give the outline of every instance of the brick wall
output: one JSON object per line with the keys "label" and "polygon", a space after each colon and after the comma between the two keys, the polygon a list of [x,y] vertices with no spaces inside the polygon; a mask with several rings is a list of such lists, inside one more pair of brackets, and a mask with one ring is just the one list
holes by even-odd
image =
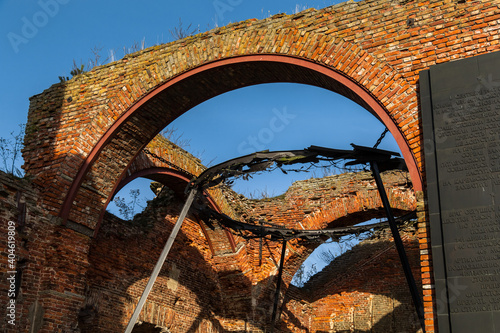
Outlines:
{"label": "brick wall", "polygon": [[[44,189],[44,202],[50,211],[93,228],[97,222],[100,210],[129,163],[160,130],[178,115],[193,106],[220,93],[251,84],[278,81],[308,83],[336,91],[357,101],[384,121],[398,141],[412,172],[413,182],[418,185],[422,163],[417,91],[418,72],[434,64],[498,50],[498,5],[482,1],[417,1],[403,2],[366,0],[361,2],[340,4],[320,10],[310,10],[293,16],[279,15],[260,21],[252,20],[234,24],[168,44],[153,47],[128,56],[117,62],[94,69],[67,82],[57,84],[31,99],[27,143],[24,155],[27,162],[25,168]],[[257,62],[251,55],[280,57]],[[42,146],[46,154],[37,154]],[[202,89],[208,86],[215,89]]]}
{"label": "brick wall", "polygon": [[[2,268],[0,301],[6,306],[11,298],[8,292],[10,288],[7,278],[13,275],[10,271],[18,272],[15,284],[19,289],[15,302],[15,326],[8,323],[7,309],[4,305],[1,310],[0,331],[5,332],[25,332],[33,330],[37,333],[42,326],[45,332],[69,332],[78,325],[78,311],[84,302],[85,274],[89,266],[88,259],[89,237],[70,229],[60,226],[60,221],[39,208],[39,198],[37,192],[29,181],[15,178],[0,171],[0,228],[2,243],[0,260]],[[9,266],[7,247],[7,236],[9,221],[15,222],[15,269]]]}
{"label": "brick wall", "polygon": [[[422,332],[398,256],[389,229],[377,234],[374,238],[362,242],[351,250],[340,257],[307,283],[305,287],[313,314],[311,329],[316,332],[348,332],[352,331],[371,332]],[[418,240],[414,227],[409,227],[406,231],[402,230],[401,234],[414,276],[419,276],[419,255]],[[416,284],[420,284],[419,278]]]}
{"label": "brick wall", "polygon": [[[266,240],[263,248],[262,262],[259,266],[258,241],[239,241],[237,251],[215,253],[209,248],[206,236],[212,237],[211,244],[217,243],[217,238],[224,238],[223,234],[208,234],[209,227],[192,215],[183,226],[140,320],[166,328],[173,332],[189,331],[210,332],[209,327],[214,331],[240,331],[249,330],[262,331],[269,327],[281,247],[280,242]],[[113,332],[117,326],[124,328],[143,289],[154,264],[179,212],[182,202],[172,190],[171,197],[152,213],[147,210],[139,220],[153,219],[148,228],[131,225],[107,214],[99,232],[91,247],[87,297],[88,323],[87,330],[99,328],[103,332]],[[344,279],[345,289],[354,278],[358,283],[350,283],[353,291],[361,285],[364,297],[378,299],[376,294],[382,293],[394,309],[388,310],[384,314],[395,317],[394,325],[407,320],[409,313],[415,317],[406,285],[397,255],[389,236],[381,234],[374,240],[365,242],[361,250],[355,249],[356,259],[336,261],[340,270],[357,271]],[[310,297],[311,291],[290,291],[296,298],[286,301],[283,319],[293,332],[307,326],[316,329],[322,325],[316,323],[322,311],[343,311],[334,305],[340,300],[325,301],[328,297],[336,298],[337,291],[325,290],[326,283],[318,283],[312,290],[324,291],[313,297],[324,301],[313,302]],[[305,202],[329,192],[333,184],[341,187],[336,194],[353,193],[362,188],[354,175],[343,175],[296,182],[288,192],[294,193],[295,198]],[[307,243],[294,241],[289,243],[285,263],[283,295],[288,295],[291,278],[297,268],[318,243]],[[281,198],[261,200],[247,200],[233,194],[232,199],[254,208],[246,211],[247,216],[264,216],[280,207],[284,210],[294,210],[286,204],[294,201]],[[342,226],[359,222],[361,211],[366,219],[380,215],[380,204],[375,207],[364,206],[343,215]],[[419,269],[417,239],[413,233],[407,233],[406,244],[417,276]],[[398,174],[390,173],[383,175],[390,193],[402,190],[407,179]],[[366,303],[364,308],[374,326],[385,327],[369,308],[373,303]],[[406,201],[407,210],[413,210],[415,200]],[[381,275],[374,279],[364,276],[368,271]],[[363,173],[357,177],[368,181],[367,173]],[[329,279],[336,274],[322,272]],[[359,265],[360,258],[370,264]],[[286,224],[293,227],[291,216]],[[331,221],[330,226],[337,226],[336,221]],[[351,220],[350,213],[358,213]]]}
{"label": "brick wall", "polygon": [[[290,286],[285,299],[286,306],[282,314],[283,321],[280,326],[281,331],[288,332],[421,332],[420,326],[402,270],[389,230],[382,230],[373,237],[362,242],[340,256],[318,273],[301,288]],[[410,225],[400,231],[415,276],[418,276],[419,266],[419,258],[418,239],[415,226]]]}
{"label": "brick wall", "polygon": [[[27,215],[24,228],[18,225],[19,239],[23,240],[18,246],[21,261],[25,266],[20,284],[21,292],[17,305],[17,327],[10,327],[4,321],[1,327],[12,333],[22,328],[28,330],[33,325],[40,325],[42,332],[114,332],[125,327],[181,208],[183,197],[171,190],[155,200],[131,223],[106,214],[98,234],[93,238],[60,225],[60,219],[51,217],[46,212],[36,209],[38,202],[37,193],[29,182],[12,178],[2,174],[2,224],[4,232],[8,220],[18,220],[17,192],[23,193],[20,202],[27,202]],[[200,332],[242,331],[246,330],[263,331],[269,327],[281,247],[280,242],[264,241],[262,264],[259,264],[258,241],[246,241],[236,236],[237,248],[231,252],[226,234],[219,227],[214,230],[191,214],[184,225],[139,320],[177,332],[194,330]],[[286,200],[282,197],[259,200],[247,200],[230,191],[227,199],[241,214],[241,207],[247,206],[246,216],[266,216],[280,207],[291,212],[291,216],[305,220],[321,207],[316,197],[329,193],[334,185],[338,187],[337,196],[345,197],[348,193],[366,203],[374,201],[358,182],[370,181],[365,173],[357,177],[351,174],[296,182],[288,192],[295,200]],[[413,209],[416,204],[405,174],[389,173],[383,175],[394,206],[400,205],[400,212]],[[288,244],[285,265],[283,295],[287,293],[291,279],[297,268],[317,244],[293,241]],[[285,322],[295,329],[305,326],[316,314],[311,306],[304,309],[303,302],[309,302],[307,298],[289,301],[283,311]],[[325,222],[324,226],[348,225],[359,222],[364,211],[366,219],[380,215],[380,201],[372,206],[358,206],[357,210],[343,211],[341,220]],[[29,318],[36,314],[41,321],[37,324]],[[2,252],[2,260],[7,262],[7,253]],[[302,203],[296,207],[291,203],[295,201]],[[35,312],[35,305],[44,312]],[[314,210],[306,203],[314,203]],[[7,301],[7,293],[0,296]],[[293,223],[280,222],[293,227]],[[401,198],[407,201],[403,206]]]}
{"label": "brick wall", "polygon": [[[432,264],[422,183],[425,179],[418,98],[418,73],[432,65],[499,50],[500,9],[496,2],[473,0],[464,1],[446,0],[412,1],[366,0],[340,4],[320,10],[310,10],[294,15],[277,15],[264,20],[250,20],[233,24],[168,44],[150,48],[78,76],[68,82],[56,84],[31,99],[24,150],[25,170],[33,185],[23,185],[2,176],[2,183],[7,189],[3,198],[2,229],[9,220],[16,218],[17,194],[20,188],[32,201],[25,230],[31,232],[18,248],[29,261],[24,272],[26,278],[25,301],[19,301],[20,313],[24,314],[23,325],[28,325],[31,304],[42,304],[45,314],[44,329],[51,331],[67,330],[76,324],[78,310],[84,302],[85,281],[91,237],[102,220],[107,203],[134,160],[163,127],[193,106],[224,92],[254,84],[280,81],[310,84],[337,92],[356,101],[384,122],[398,142],[410,170],[411,179],[417,191],[419,220],[418,231],[422,280],[428,332],[434,332]],[[227,248],[234,258],[228,261],[235,268],[225,281],[241,277],[240,271],[253,271],[256,280],[261,280],[271,275],[255,265],[255,245],[243,246],[241,240],[236,240],[237,247]],[[333,207],[309,215],[303,222],[318,226],[329,220]],[[226,297],[230,300],[240,299],[238,288],[228,282],[225,287],[233,293]],[[253,288],[253,295],[266,295],[265,289]],[[244,307],[232,309],[236,318],[245,311]],[[268,255],[277,258],[278,250],[270,246]],[[290,244],[292,254],[301,244]],[[234,327],[244,327],[244,323],[235,321]],[[217,265],[226,260],[214,257]]]}
{"label": "brick wall", "polygon": [[[150,227],[134,225],[107,214],[101,231],[92,243],[89,260],[91,266],[88,272],[86,307],[86,316],[83,320],[83,329],[87,332],[118,332],[124,330],[148,280],[150,274],[174,224],[182,203],[172,197],[162,201],[165,206],[147,217],[152,220]],[[184,224],[149,298],[139,320],[167,328],[173,332],[195,331],[209,332],[206,327],[213,327],[215,331],[221,331],[220,317],[224,315],[221,292],[210,249],[203,238],[201,228],[192,215]]]}

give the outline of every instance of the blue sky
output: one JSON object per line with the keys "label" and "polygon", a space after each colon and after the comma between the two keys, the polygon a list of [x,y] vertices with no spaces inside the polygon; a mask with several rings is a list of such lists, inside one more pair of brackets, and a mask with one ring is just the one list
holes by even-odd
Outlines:
{"label": "blue sky", "polygon": [[[74,61],[86,64],[93,55],[91,51],[94,47],[101,48],[102,61],[108,57],[112,49],[118,59],[124,55],[123,48],[145,40],[146,47],[174,40],[171,34],[181,18],[184,27],[189,26],[204,31],[233,22],[253,18],[262,19],[281,12],[290,13],[307,8],[321,8],[340,2],[336,0],[278,1],[244,0],[141,1],[49,0],[32,1],[4,0],[0,2],[0,62],[1,70],[0,91],[1,109],[0,136],[5,138],[18,129],[18,124],[25,123],[29,105],[29,97],[41,92],[59,81],[58,76],[69,76]],[[315,145],[337,148],[349,148],[349,143],[372,146],[384,128],[373,116],[354,103],[332,92],[313,87],[291,84],[273,84],[245,88],[219,96],[198,106],[179,118],[172,125],[191,143],[186,149],[202,157],[202,161],[216,163],[258,150],[300,149]],[[285,177],[275,174],[261,175],[249,182],[238,182],[235,188],[244,193],[263,191],[276,195],[282,193],[295,179],[312,177],[302,174]],[[380,148],[398,150],[392,137],[384,140]]]}

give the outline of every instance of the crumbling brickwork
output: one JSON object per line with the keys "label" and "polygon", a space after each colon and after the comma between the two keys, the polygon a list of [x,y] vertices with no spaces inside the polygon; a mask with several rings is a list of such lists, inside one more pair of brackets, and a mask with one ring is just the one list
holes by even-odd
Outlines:
{"label": "crumbling brickwork", "polygon": [[[342,255],[306,284],[305,288],[315,315],[312,321],[312,331],[319,332],[348,332],[352,331],[371,332],[422,332],[416,314],[394,244],[390,232],[386,230],[377,234],[372,238],[361,243],[352,250]],[[419,266],[419,248],[414,226],[400,232],[415,276],[418,276]]]}
{"label": "crumbling brickwork", "polygon": [[[303,288],[290,287],[285,298],[286,307],[283,311],[283,320],[280,328],[284,332],[421,332],[417,317],[404,278],[397,253],[388,230],[383,230],[341,255],[305,284]],[[414,275],[418,273],[419,248],[414,226],[409,226],[401,231],[408,256],[414,269]]]}
{"label": "crumbling brickwork", "polygon": [[[280,14],[264,20],[250,20],[233,24],[168,44],[152,47],[53,86],[31,98],[24,150],[25,170],[32,183],[22,184],[2,175],[2,232],[8,232],[8,221],[18,219],[17,193],[21,191],[29,203],[24,226],[16,225],[20,236],[16,239],[19,258],[24,264],[18,312],[22,329],[40,325],[42,333],[77,330],[78,315],[89,296],[86,291],[91,244],[101,237],[106,205],[121,182],[125,180],[134,160],[162,128],[195,105],[222,93],[249,85],[272,82],[293,82],[313,85],[337,92],[355,101],[377,116],[391,131],[403,153],[418,200],[418,235],[427,332],[435,332],[433,302],[432,255],[429,251],[429,235],[424,197],[425,183],[418,97],[418,73],[432,65],[499,50],[500,7],[496,2],[477,0],[438,0],[422,1],[367,0],[344,3],[318,10],[309,10],[293,15]],[[251,310],[250,321],[244,318],[254,299],[265,299],[274,282],[275,271],[269,270],[276,261],[260,267],[256,263],[255,245],[244,246],[241,239],[233,239],[222,230],[206,229],[215,266],[228,266],[218,273],[221,295],[232,307],[223,315],[236,319],[226,326],[233,330],[244,330],[247,322],[255,322],[256,311]],[[335,215],[336,199],[316,205],[309,202],[309,207],[299,204],[303,224],[324,226],[342,214]],[[200,171],[189,157],[178,154],[174,162],[194,175]],[[308,251],[296,251],[301,245],[291,243],[290,253],[301,259],[291,261],[291,269],[296,268]],[[212,195],[216,207],[231,214],[231,207],[220,194]],[[270,246],[266,258],[278,258],[278,248]],[[313,315],[314,307],[306,306],[299,318]],[[266,288],[255,288],[254,281],[266,280]],[[249,287],[253,296],[248,299],[241,286]],[[276,220],[283,211],[273,208]],[[212,325],[211,316],[204,316],[207,325]],[[284,282],[292,279],[288,271]],[[355,210],[346,209],[352,218]],[[3,263],[9,254],[2,252]],[[244,272],[252,272],[248,281]],[[247,306],[237,300],[249,302]]]}
{"label": "crumbling brickwork", "polygon": [[[0,171],[0,231],[2,235],[1,262],[2,272],[0,300],[5,306],[12,299],[15,299],[14,325],[8,324],[10,310],[2,306],[2,320],[0,324],[0,330],[7,332],[26,332],[30,331],[59,332],[78,327],[77,316],[78,310],[85,299],[84,290],[86,273],[89,266],[88,258],[90,242],[90,237],[60,225],[57,220],[38,207],[38,194],[28,180],[21,180]],[[12,263],[8,259],[7,234],[10,221],[15,225],[15,245],[13,253],[16,258]],[[8,292],[10,288],[7,278],[15,275],[15,285],[19,291],[15,298],[10,297]]]}
{"label": "crumbling brickwork", "polygon": [[[62,226],[57,226],[58,220],[53,218],[50,222],[31,212],[26,219],[26,230],[38,228],[43,241],[33,237],[33,233],[23,234],[23,228],[18,228],[19,239],[27,239],[26,243],[19,243],[19,258],[27,265],[22,278],[18,281],[22,295],[17,301],[18,323],[28,330],[32,328],[36,317],[42,331],[116,332],[124,329],[182,205],[183,195],[170,189],[150,203],[146,209],[130,223],[106,213],[98,235],[92,237]],[[262,263],[259,263],[258,240],[245,241],[234,234],[237,245],[232,251],[227,236],[219,226],[213,230],[195,215],[190,214],[178,238],[140,317],[140,321],[174,332],[192,331],[211,332],[242,331],[246,330],[263,331],[268,330],[276,283],[276,277],[281,247],[279,242],[265,240],[262,253]],[[373,200],[370,195],[376,189],[366,190],[360,185],[364,181],[370,182],[366,173],[355,175],[342,175],[296,182],[284,196],[260,200],[249,200],[229,191],[228,201],[238,212],[245,206],[247,216],[266,216],[279,207],[288,209],[294,218],[304,220],[323,206],[316,203],[318,195],[327,197],[333,186],[338,186],[337,195],[329,198],[352,196],[365,204],[349,211],[342,211],[341,226],[359,222],[362,212],[367,213],[366,218],[380,216],[381,206],[380,200]],[[388,173],[383,175],[392,202],[399,212],[412,211],[415,207],[415,199],[405,173]],[[37,194],[28,184],[3,175],[5,208],[2,212],[2,221],[17,220],[16,192],[26,190],[24,196],[29,198],[28,211],[37,205]],[[283,295],[287,293],[293,273],[318,243],[306,243],[293,241],[288,244],[285,260]],[[317,313],[298,309],[288,303],[283,308],[284,318],[296,318],[286,322],[295,332],[307,326]],[[297,223],[291,219],[278,222],[292,227]],[[313,202],[315,206],[304,211],[304,203]],[[310,302],[306,297],[292,302]],[[79,252],[82,248],[88,249],[84,256]],[[4,325],[13,332],[19,329]],[[333,227],[336,221],[324,224]],[[293,201],[301,204],[294,208]],[[346,222],[352,214],[351,223]]]}
{"label": "crumbling brickwork", "polygon": [[[84,308],[87,313],[81,328],[87,332],[119,332],[124,331],[135,305],[143,291],[154,265],[169,235],[182,204],[171,193],[160,198],[162,206],[150,214],[144,213],[147,219],[151,219],[151,226],[137,224],[130,226],[131,222],[126,222],[107,214],[102,230],[92,244],[89,259],[91,266],[88,273],[86,302]],[[173,246],[171,255],[165,265],[140,316],[139,320],[169,329],[172,332],[186,332],[190,331],[209,332],[208,327],[213,327],[215,331],[222,331],[219,318],[224,318],[224,310],[221,291],[211,252],[202,234],[201,227],[194,216],[190,216]]]}
{"label": "crumbling brickwork", "polygon": [[[258,241],[239,241],[237,251],[216,254],[209,248],[208,243],[217,243],[217,238],[224,238],[224,234],[211,234],[212,239],[208,242],[207,231],[211,228],[194,216],[190,217],[182,229],[150,299],[141,315],[140,320],[165,328],[173,332],[189,331],[194,328],[200,332],[207,332],[207,327],[219,332],[252,330],[263,331],[268,328],[276,283],[276,269],[280,254],[280,242],[265,241],[262,258],[263,262],[259,264]],[[145,285],[148,276],[161,249],[157,244],[163,244],[169,234],[182,203],[172,190],[153,213],[155,217],[166,216],[147,227],[138,225],[127,227],[127,223],[107,214],[101,229],[91,248],[86,310],[89,326],[104,332],[113,332],[117,326],[123,329]],[[357,258],[335,262],[346,277],[344,288],[363,291],[366,298],[370,299],[381,292],[392,307],[396,303],[408,310],[388,310],[386,305],[374,308],[392,317],[391,324],[402,327],[414,327],[418,321],[408,321],[408,315],[415,315],[396,252],[390,239],[385,232],[372,241],[364,243],[364,250],[355,249]],[[238,195],[233,200],[241,201],[239,206],[254,206],[246,211],[247,215],[265,217],[267,212],[280,208],[293,211],[294,207],[290,202],[299,201],[303,203],[320,196],[328,197],[332,185],[340,186],[337,196],[347,193],[352,194],[363,188],[362,180],[369,181],[367,173],[356,175],[350,174],[296,182],[288,192],[293,193],[295,200],[280,197],[261,200],[247,200]],[[330,284],[322,282],[316,284],[320,296],[313,296],[324,301],[311,302],[311,290],[301,291],[293,301],[308,304],[312,310],[304,314],[301,308],[284,306],[284,319],[292,332],[308,327],[314,331],[323,326],[317,324],[309,325],[318,321],[321,311],[342,311],[336,304],[338,300],[326,302],[328,295],[336,295],[337,291],[324,290]],[[307,243],[294,241],[289,244],[286,260],[283,294],[287,292],[293,274],[302,261],[318,243]],[[405,193],[405,208],[399,212],[415,210],[413,192],[406,186],[405,174],[387,173],[384,178],[390,193]],[[419,270],[418,242],[414,233],[408,233],[406,243],[416,274]],[[348,225],[350,214],[366,212],[366,218],[381,216],[379,203],[372,207],[364,206],[346,213],[342,225]],[[365,311],[374,325],[386,328],[371,311],[372,303],[354,305]],[[294,219],[290,217],[276,222],[291,227],[295,227]],[[149,221],[151,214],[146,210],[138,221]],[[354,275],[359,284],[348,285]],[[357,222],[358,215],[351,220],[351,224]],[[360,258],[370,264],[359,264]],[[393,199],[395,205],[403,199]],[[339,275],[325,272],[329,277]],[[370,196],[364,193],[357,197]],[[295,209],[304,215],[303,210]],[[368,271],[373,275],[365,276]],[[291,216],[299,217],[297,213]]]}

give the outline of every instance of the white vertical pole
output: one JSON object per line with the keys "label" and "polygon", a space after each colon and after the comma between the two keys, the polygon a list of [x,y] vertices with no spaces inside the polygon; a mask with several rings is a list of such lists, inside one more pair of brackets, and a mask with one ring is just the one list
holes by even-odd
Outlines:
{"label": "white vertical pole", "polygon": [[125,331],[125,333],[131,333],[134,326],[136,322],[150,292],[168,255],[168,254],[177,235],[196,195],[198,191],[197,187],[192,188],[174,227],[157,262],[154,268],[150,278],[140,299],[137,305]]}

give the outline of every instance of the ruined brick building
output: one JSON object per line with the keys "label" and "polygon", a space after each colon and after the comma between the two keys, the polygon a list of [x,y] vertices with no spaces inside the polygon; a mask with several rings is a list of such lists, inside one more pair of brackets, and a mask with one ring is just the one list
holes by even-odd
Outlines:
{"label": "ruined brick building", "polygon": [[[183,189],[190,175],[198,175],[204,167],[186,152],[154,136],[177,117],[199,103],[233,89],[261,83],[288,82],[308,84],[334,91],[360,104],[384,123],[397,141],[409,171],[408,176],[389,172],[383,176],[392,207],[398,213],[417,211],[418,223],[401,231],[424,303],[426,332],[436,332],[436,296],[434,292],[425,189],[426,182],[419,98],[419,72],[436,64],[499,50],[500,3],[496,1],[470,0],[422,1],[366,0],[288,15],[277,15],[267,19],[243,21],[167,44],[152,47],[58,84],[31,98],[23,155],[26,179],[16,179],[0,173],[0,233],[8,235],[9,221],[16,222],[16,326],[8,325],[6,307],[0,329],[7,332],[122,332],[183,203]],[[189,215],[142,313],[136,332],[244,332],[269,330],[269,318],[279,258],[279,244],[267,242],[259,263],[258,241],[246,241],[219,227],[212,228],[194,214]],[[340,258],[301,289],[289,285],[294,272],[317,245],[291,241],[285,257],[279,332],[418,332],[420,328],[392,241],[388,233],[383,232]],[[262,216],[278,224],[315,229],[349,225],[383,214],[373,179],[368,174],[348,174],[297,183],[283,196],[254,202],[228,192],[210,190],[213,208],[233,217]],[[127,223],[105,212],[108,203],[120,187],[136,177],[148,177],[171,188],[147,208],[137,223]],[[8,304],[8,272],[0,282],[2,304]],[[165,164],[143,153],[146,147],[170,162]],[[9,266],[8,252],[2,246],[1,267]]]}

